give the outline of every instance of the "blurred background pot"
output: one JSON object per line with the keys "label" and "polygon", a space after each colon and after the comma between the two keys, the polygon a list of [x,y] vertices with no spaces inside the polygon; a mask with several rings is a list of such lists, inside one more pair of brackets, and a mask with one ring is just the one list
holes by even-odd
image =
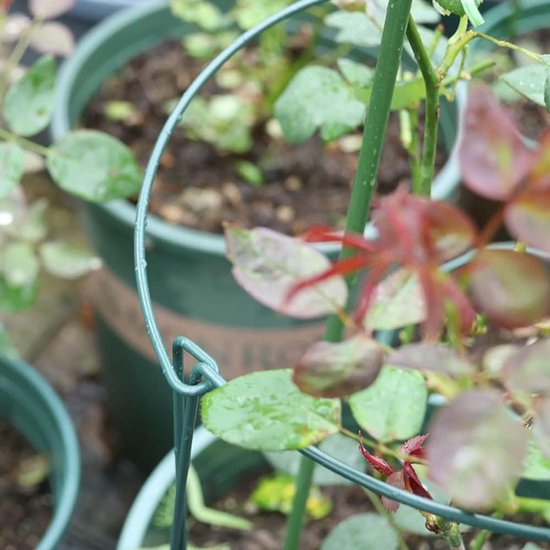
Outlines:
{"label": "blurred background pot", "polygon": [[53,496],[53,517],[47,530],[37,546],[37,550],[55,550],[71,518],[77,497],[80,480],[80,455],[74,427],[64,406],[47,381],[29,365],[21,361],[0,356],[0,417],[4,418],[24,436],[36,451],[48,457],[50,466],[49,481]]}

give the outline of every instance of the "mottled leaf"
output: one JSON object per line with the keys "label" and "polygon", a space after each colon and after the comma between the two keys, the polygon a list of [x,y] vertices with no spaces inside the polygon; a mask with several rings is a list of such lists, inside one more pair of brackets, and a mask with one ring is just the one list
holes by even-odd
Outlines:
{"label": "mottled leaf", "polygon": [[402,346],[390,354],[387,360],[390,364],[401,367],[444,373],[449,375],[458,377],[467,375],[473,371],[474,367],[467,358],[460,355],[454,350],[443,344],[431,343],[417,343],[403,346]]}
{"label": "mottled leaf", "polygon": [[73,7],[75,0],[29,0],[29,8],[32,15],[37,18],[42,19],[51,19],[63,14]]}
{"label": "mottled leaf", "polygon": [[343,307],[347,300],[347,287],[342,276],[336,276],[315,286],[305,288],[300,291],[289,301],[288,296],[294,285],[300,281],[321,273],[330,267],[330,261],[311,245],[306,244],[298,239],[289,237],[265,228],[249,230],[228,224],[225,229],[227,254],[233,265],[233,274],[238,283],[257,300],[266,306],[290,316],[300,318],[312,318],[329,314]]}
{"label": "mottled leaf", "polygon": [[94,202],[100,202],[132,196],[139,191],[142,181],[142,173],[130,150],[120,141],[106,134],[91,130],[77,130],[67,135],[50,148],[47,160],[47,167],[54,181],[64,190],[86,200]]}
{"label": "mottled leaf", "polygon": [[531,345],[522,347],[506,359],[503,366],[502,377],[509,390],[513,392],[539,393],[550,394],[550,338],[546,338]]}
{"label": "mottled leaf", "polygon": [[25,155],[23,149],[15,143],[0,143],[0,197],[6,197],[19,182],[24,174],[25,166]]}
{"label": "mottled leaf", "polygon": [[527,190],[520,194],[507,205],[505,212],[505,218],[506,226],[510,232],[515,238],[524,242],[529,245],[540,249],[550,253],[550,186],[546,187],[534,187]]}
{"label": "mottled leaf", "polygon": [[483,370],[494,376],[500,376],[504,367],[506,360],[517,351],[521,349],[520,346],[509,344],[503,344],[501,345],[493,346],[486,351],[483,356],[482,363]]}
{"label": "mottled leaf", "polygon": [[462,394],[454,401],[439,411],[428,429],[430,436],[426,449],[430,467],[430,477],[448,493],[457,505],[471,509],[486,508],[505,497],[510,484],[518,480],[527,446],[527,432],[523,427],[520,420],[514,417],[503,403],[501,394],[497,391],[475,389]]}
{"label": "mottled leaf", "polygon": [[423,377],[418,372],[385,366],[374,383],[368,388],[351,396],[349,402],[354,417],[359,425],[378,440],[383,441],[403,440],[412,437],[420,431],[425,415],[427,400],[427,391]]}
{"label": "mottled leaf", "polygon": [[86,247],[78,243],[74,243],[62,241],[51,241],[43,244],[40,248],[40,255],[45,269],[50,273],[56,276],[67,279],[75,279],[84,275],[93,270],[99,269],[102,264],[101,260]]}
{"label": "mottled leaf", "polygon": [[339,400],[315,398],[302,393],[291,381],[291,370],[285,369],[252,373],[235,379],[223,386],[206,394],[202,399],[202,419],[204,426],[225,441],[247,448],[268,451],[300,449],[316,443],[337,432],[340,425],[341,406]]}
{"label": "mottled leaf", "polygon": [[362,124],[365,112],[365,106],[355,98],[353,89],[335,70],[325,67],[310,65],[299,71],[293,78],[276,102],[274,108],[275,115],[281,125],[286,138],[292,143],[300,143],[311,137],[316,130],[320,129],[321,137],[327,141],[337,138]]}
{"label": "mottled leaf", "polygon": [[321,550],[331,550],[379,548],[384,548],[384,550],[397,550],[399,543],[398,533],[387,518],[381,515],[369,513],[352,516],[344,520],[334,529],[330,532],[321,545]]}
{"label": "mottled leaf", "polygon": [[53,109],[56,75],[56,66],[54,58],[50,56],[43,56],[37,60],[23,77],[9,87],[4,100],[3,109],[3,116],[10,130],[21,136],[31,136],[43,130],[49,123]]}
{"label": "mottled leaf", "polygon": [[60,56],[68,56],[74,49],[74,39],[70,30],[63,24],[56,22],[47,22],[42,25],[33,33],[31,41],[31,46],[40,53],[49,54]]}
{"label": "mottled leaf", "polygon": [[18,287],[26,287],[32,284],[36,279],[39,269],[39,263],[32,247],[28,243],[20,242],[14,242],[6,246],[2,251],[0,259],[0,270],[4,279],[9,286]]}
{"label": "mottled leaf", "polygon": [[541,262],[531,255],[507,250],[484,249],[478,253],[472,261],[469,282],[473,302],[481,312],[485,313],[490,321],[504,328],[517,328],[530,325],[544,318],[550,311],[550,276]]}
{"label": "mottled leaf", "polygon": [[481,86],[473,86],[470,90],[464,121],[464,133],[459,148],[459,160],[464,183],[474,192],[484,197],[496,200],[503,200],[509,197],[530,170],[534,159],[534,152],[527,149],[520,136],[515,122],[508,113],[493,96],[489,89]]}
{"label": "mottled leaf", "polygon": [[38,294],[38,284],[36,279],[29,284],[24,286],[13,286],[9,284],[4,277],[0,276],[0,310],[4,310],[14,312],[25,309],[34,303]]}
{"label": "mottled leaf", "polygon": [[384,359],[384,351],[379,343],[363,334],[359,334],[345,341],[336,343],[320,341],[314,344],[304,353],[295,366],[293,380],[300,389],[306,393],[321,397],[342,397],[358,391],[367,387],[376,379]]}
{"label": "mottled leaf", "polygon": [[390,275],[377,286],[374,292],[371,304],[365,318],[365,328],[375,330],[390,330],[401,327],[416,324],[424,321],[426,317],[425,301],[416,275],[405,268],[401,268]]}
{"label": "mottled leaf", "polygon": [[[320,450],[353,468],[359,471],[365,470],[365,462],[362,456],[357,451],[357,442],[351,438],[337,433],[322,441],[319,445]],[[285,451],[281,452],[269,452],[263,453],[272,466],[278,470],[289,474],[296,477],[299,470],[301,459],[301,455],[292,451]],[[330,485],[348,485],[352,483],[341,476],[325,468],[315,468],[313,480],[314,484],[323,486]]]}
{"label": "mottled leaf", "polygon": [[541,106],[545,107],[546,105],[544,94],[545,82],[550,74],[550,55],[543,55],[541,62],[531,64],[517,68],[507,73],[503,74],[500,78],[513,89],[525,97]]}

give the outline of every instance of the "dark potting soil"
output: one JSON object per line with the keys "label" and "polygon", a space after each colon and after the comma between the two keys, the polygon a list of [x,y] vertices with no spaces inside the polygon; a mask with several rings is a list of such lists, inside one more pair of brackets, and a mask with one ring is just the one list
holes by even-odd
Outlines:
{"label": "dark potting soil", "polygon": [[43,470],[44,464],[43,457],[39,456],[22,435],[5,420],[0,418],[0,550],[32,550],[36,548],[40,539],[45,532],[52,516],[52,498],[47,476],[42,476],[38,471],[38,479],[29,479],[29,469]]}
{"label": "dark potting soil", "polygon": [[[176,129],[162,158],[151,201],[151,210],[170,222],[213,232],[221,232],[223,221],[237,221],[247,227],[266,226],[290,234],[297,234],[315,222],[335,227],[342,225],[357,164],[357,151],[346,152],[353,138],[325,146],[317,136],[298,146],[286,144],[283,140],[266,137],[265,121],[254,129],[254,145],[249,153],[238,155],[220,152],[207,143],[187,139],[182,128]],[[133,60],[116,75],[107,80],[99,93],[89,104],[81,122],[85,127],[101,129],[123,141],[133,150],[141,165],[145,166],[153,146],[167,117],[166,102],[178,98],[204,64],[185,55],[180,43],[168,42]],[[406,153],[400,141],[398,119],[392,116],[384,149],[378,184],[379,193],[386,193],[401,185],[410,185],[409,165]],[[110,120],[105,113],[105,104],[112,100],[129,101],[137,108],[124,122]],[[255,186],[243,180],[235,168],[235,161],[247,161],[261,168],[266,182],[260,186]],[[220,91],[213,82],[205,88],[206,95]],[[441,150],[437,159],[437,167],[441,167],[447,157]]]}
{"label": "dark potting soil", "polygon": [[[242,483],[234,489],[231,495],[217,502],[213,506],[249,519],[255,525],[251,531],[241,531],[198,523],[191,524],[189,541],[199,547],[206,547],[223,544],[228,545],[231,550],[281,550],[286,530],[286,517],[279,513],[254,511],[246,504],[258,480],[254,479]],[[300,550],[319,550],[321,543],[338,524],[354,515],[374,512],[371,504],[363,489],[357,486],[334,486],[322,488],[323,494],[331,499],[333,506],[331,514],[320,520],[308,519],[302,535]],[[421,536],[409,533],[403,533],[404,542],[409,550],[448,550],[449,546],[447,541],[435,536]],[[483,550],[521,550],[527,541],[513,536],[491,535]],[[471,530],[463,535],[467,548],[474,537],[478,534],[479,530]],[[342,548],[342,550],[383,550],[382,541],[381,546],[374,548]],[[532,523],[533,518],[525,516],[514,519],[520,522]],[[542,550],[550,550],[550,543],[537,543]],[[538,525],[544,525],[542,518]]]}

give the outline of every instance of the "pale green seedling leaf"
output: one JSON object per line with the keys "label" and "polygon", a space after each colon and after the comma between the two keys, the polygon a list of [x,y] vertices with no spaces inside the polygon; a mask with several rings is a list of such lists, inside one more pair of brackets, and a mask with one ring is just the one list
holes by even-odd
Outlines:
{"label": "pale green seedling leaf", "polygon": [[340,424],[341,405],[339,400],[316,398],[303,394],[291,381],[291,370],[285,369],[252,373],[235,379],[223,386],[205,395],[202,400],[202,420],[205,427],[226,442],[255,450],[274,451],[300,449],[319,442],[338,431]]}
{"label": "pale green seedling leaf", "polygon": [[130,150],[120,141],[106,134],[92,130],[77,130],[67,135],[51,147],[47,161],[47,168],[55,182],[64,190],[86,200],[94,202],[102,202],[114,199],[128,197],[134,195],[139,191],[142,181],[142,173]]}
{"label": "pale green seedling leaf", "polygon": [[227,26],[231,21],[227,14],[223,13],[215,4],[201,0],[170,0],[170,8],[175,15],[188,22],[195,23],[204,29],[210,31],[215,31]]}
{"label": "pale green seedling leaf", "polygon": [[293,0],[237,0],[232,10],[232,14],[241,28],[246,30],[259,23],[265,19],[289,5]]}
{"label": "pale green seedling leaf", "polygon": [[25,171],[25,155],[20,146],[15,143],[9,143],[5,142],[0,144],[0,198],[7,196],[10,192],[20,181]]}
{"label": "pale green seedling leaf", "polygon": [[347,287],[342,276],[335,276],[319,284],[302,289],[289,299],[290,290],[299,282],[322,273],[331,267],[331,262],[320,252],[310,245],[299,240],[273,231],[266,228],[258,228],[251,230],[228,224],[225,229],[227,256],[233,264],[233,274],[238,284],[263,305],[290,316],[298,318],[313,318],[332,313],[343,307],[347,300]]}
{"label": "pale green seedling leaf", "polygon": [[337,138],[362,124],[365,112],[365,106],[355,98],[353,88],[336,71],[326,67],[312,65],[303,69],[296,74],[275,104],[275,115],[279,122],[288,141],[292,143],[299,143],[309,139],[318,128],[323,139],[329,141]]}
{"label": "pale green seedling leaf", "polygon": [[370,514],[361,514],[350,517],[343,521],[334,529],[329,534],[323,542],[321,546],[321,550],[365,549],[384,548],[384,550],[397,550],[399,543],[399,538],[395,529],[386,517],[376,514],[368,513]]}
{"label": "pale green seedling leaf", "polygon": [[75,3],[75,0],[29,0],[29,10],[33,16],[39,19],[49,19],[57,17],[72,8]]}
{"label": "pale green seedling leaf", "polygon": [[355,12],[337,11],[328,15],[325,19],[325,24],[337,30],[335,38],[336,41],[360,46],[365,46],[370,47],[379,45],[381,40],[381,27],[377,26],[365,13]]}
{"label": "pale green seedling leaf", "polygon": [[539,105],[545,107],[549,110],[548,104],[545,97],[546,93],[547,82],[550,76],[550,54],[542,55],[543,61],[515,69],[501,76],[502,80],[517,92]]}
{"label": "pale green seedling leaf", "polygon": [[101,260],[86,247],[78,243],[74,243],[62,241],[51,241],[43,244],[40,248],[40,254],[44,267],[50,274],[67,279],[75,279],[101,267]]}
{"label": "pale green seedling leaf", "polygon": [[19,240],[35,243],[41,241],[46,235],[48,230],[45,217],[45,213],[48,207],[48,201],[44,198],[40,198],[29,205],[22,215],[18,216],[13,224],[7,225],[6,232]]}
{"label": "pale green seedling leaf", "polygon": [[400,369],[386,365],[381,371],[376,381],[368,388],[351,396],[349,402],[354,417],[359,425],[377,440],[385,442],[408,439],[419,433],[425,416],[427,401],[427,389],[423,377],[419,372]]}
{"label": "pale green seedling leaf", "polygon": [[[359,471],[365,470],[365,460],[358,451],[357,441],[337,433],[320,442],[319,446],[320,450],[349,466]],[[298,473],[301,459],[301,455],[291,451],[285,451],[281,452],[272,452],[264,453],[267,459],[273,467],[280,471],[287,473],[295,477]],[[333,485],[348,485],[352,483],[341,476],[325,468],[315,468],[313,482],[314,484],[322,486]]]}
{"label": "pale green seedling leaf", "polygon": [[67,56],[73,52],[75,45],[73,36],[70,30],[63,24],[56,22],[47,22],[42,25],[33,33],[31,41],[31,46],[37,51],[44,54],[48,54],[60,56]]}
{"label": "pale green seedling leaf", "polygon": [[20,242],[9,244],[2,250],[0,262],[0,266],[1,272],[7,284],[14,287],[25,287],[31,285],[36,279],[39,269],[39,262],[32,247],[28,243]]}
{"label": "pale green seedling leaf", "polygon": [[37,60],[23,77],[9,87],[5,97],[2,111],[6,124],[11,131],[22,136],[31,136],[43,130],[49,123],[52,114],[56,79],[56,65],[53,56],[43,56]]}

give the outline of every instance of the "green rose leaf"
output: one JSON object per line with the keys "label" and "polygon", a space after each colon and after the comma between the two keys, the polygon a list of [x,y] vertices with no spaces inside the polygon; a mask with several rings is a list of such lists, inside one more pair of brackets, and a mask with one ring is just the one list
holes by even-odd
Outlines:
{"label": "green rose leaf", "polygon": [[40,248],[40,254],[44,267],[50,274],[67,279],[75,279],[80,277],[93,270],[101,268],[101,260],[86,247],[80,244],[60,241],[51,241],[43,244]]}
{"label": "green rose leaf", "polygon": [[38,283],[36,279],[31,282],[27,285],[21,286],[13,286],[8,283],[4,277],[0,276],[0,310],[3,310],[15,312],[25,309],[34,303],[38,294]]}
{"label": "green rose leaf", "polygon": [[329,534],[323,542],[321,546],[321,550],[330,550],[380,548],[384,548],[384,550],[397,550],[399,543],[399,538],[395,529],[387,518],[380,515],[370,513],[368,514],[361,514],[350,517],[343,521],[334,529]]}
{"label": "green rose leaf", "polygon": [[322,273],[331,267],[331,263],[323,254],[310,245],[298,239],[286,236],[265,228],[249,230],[227,224],[225,229],[227,256],[233,264],[233,274],[238,284],[263,305],[290,316],[298,318],[313,318],[332,313],[343,307],[347,299],[347,287],[342,276],[335,276],[321,283],[300,290],[292,299],[288,300],[288,296],[292,288],[299,282]]}
{"label": "green rose leaf", "polygon": [[467,508],[480,509],[490,507],[506,496],[509,485],[517,480],[521,473],[528,441],[528,432],[522,425],[521,420],[513,416],[502,400],[502,396],[498,391],[476,389],[463,393],[448,405],[438,411],[428,430],[430,434],[427,446],[427,455],[430,466],[430,477],[441,486],[457,505]]}
{"label": "green rose leaf", "polygon": [[399,369],[391,366],[385,366],[374,383],[368,388],[351,396],[349,402],[354,417],[360,426],[376,439],[384,442],[407,439],[419,433],[425,416],[427,401],[427,390],[423,377],[419,372]]}
{"label": "green rose leaf", "polygon": [[335,41],[361,46],[371,47],[379,45],[381,40],[381,27],[377,26],[365,13],[355,12],[337,11],[328,15],[325,19],[325,24],[336,29]]}
{"label": "green rose leaf", "polygon": [[527,451],[523,465],[522,478],[533,480],[548,481],[550,480],[550,457],[545,455],[535,440],[531,438],[528,446]]}
{"label": "green rose leaf", "polygon": [[53,56],[43,56],[37,60],[23,77],[9,87],[4,100],[3,115],[8,128],[13,132],[22,136],[31,136],[43,130],[49,123],[53,107],[56,77],[56,65]]}
{"label": "green rose leaf", "polygon": [[316,398],[304,394],[291,382],[291,369],[278,370],[252,373],[235,379],[223,386],[205,395],[202,400],[202,419],[206,428],[227,442],[247,448],[268,451],[276,451],[300,449],[316,443],[337,432],[340,425],[341,404],[339,400]]}
{"label": "green rose leaf", "polygon": [[321,136],[326,142],[337,138],[362,124],[365,113],[365,106],[355,98],[353,87],[345,81],[337,71],[325,67],[315,66],[308,66],[297,73],[277,101],[274,108],[275,115],[281,125],[286,138],[292,143],[300,143],[311,137],[316,130],[320,129]]}
{"label": "green rose leaf", "polygon": [[139,191],[142,181],[142,174],[130,150],[118,140],[106,134],[92,130],[77,130],[67,135],[50,148],[47,160],[47,168],[55,182],[64,190],[86,200],[94,202],[103,202],[113,199],[129,197],[135,194]]}
{"label": "green rose leaf", "polygon": [[544,107],[550,111],[545,96],[545,91],[550,74],[550,55],[542,55],[543,60],[538,63],[534,63],[523,67],[517,68],[505,74],[500,77],[505,83],[517,92],[535,103]]}
{"label": "green rose leaf", "polygon": [[26,287],[32,284],[36,279],[39,269],[39,263],[32,247],[28,243],[16,242],[5,247],[2,251],[0,263],[0,269],[4,279],[9,286],[18,287]]}
{"label": "green rose leaf", "polygon": [[0,198],[7,196],[14,187],[18,184],[24,173],[25,169],[25,155],[20,146],[15,143],[0,143]]}

